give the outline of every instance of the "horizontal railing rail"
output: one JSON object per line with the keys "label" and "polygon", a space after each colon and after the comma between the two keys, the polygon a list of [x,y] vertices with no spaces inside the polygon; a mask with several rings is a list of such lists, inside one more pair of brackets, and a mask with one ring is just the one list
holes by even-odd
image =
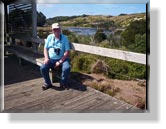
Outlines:
{"label": "horizontal railing rail", "polygon": [[[137,53],[126,51],[114,49],[106,48],[95,46],[88,45],[76,43],[71,43],[72,49],[76,51],[88,53],[97,55],[107,57],[123,60],[137,63],[146,65],[146,54]],[[40,44],[44,44],[46,39],[35,38],[23,37],[12,37],[15,39],[19,39],[24,41],[28,41]]]}

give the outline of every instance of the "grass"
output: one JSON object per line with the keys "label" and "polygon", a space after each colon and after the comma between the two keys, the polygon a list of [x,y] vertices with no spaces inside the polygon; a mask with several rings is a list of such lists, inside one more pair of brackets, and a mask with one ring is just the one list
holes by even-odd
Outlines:
{"label": "grass", "polygon": [[[131,22],[135,20],[136,19],[142,18],[145,19],[146,17],[145,13],[141,13],[139,14],[133,14],[121,16],[110,16],[96,15],[92,15],[84,17],[79,17],[66,21],[61,22],[62,25],[65,26],[72,26],[87,27],[97,27],[97,22],[99,26],[99,24],[103,24],[105,22],[112,22],[112,21],[116,23],[116,26],[123,27],[125,27],[129,25],[130,23]],[[94,24],[95,22],[96,24],[96,25]]]}
{"label": "grass", "polygon": [[120,88],[116,87],[112,84],[109,84],[111,83],[107,81],[103,81],[99,83],[100,82],[94,81],[89,83],[88,82],[88,86],[89,86],[97,90],[107,94],[111,96],[115,96],[116,94],[116,93],[120,92]]}
{"label": "grass", "polygon": [[141,109],[145,109],[145,104],[146,104],[145,100],[141,99],[143,98],[138,98],[138,102],[137,102],[136,106]]}

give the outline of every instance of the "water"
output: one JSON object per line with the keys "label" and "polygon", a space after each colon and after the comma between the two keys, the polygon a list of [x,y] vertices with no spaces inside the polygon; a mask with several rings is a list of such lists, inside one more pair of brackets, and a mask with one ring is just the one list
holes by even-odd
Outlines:
{"label": "water", "polygon": [[[85,36],[89,35],[92,36],[93,34],[94,36],[97,31],[97,28],[90,28],[76,27],[67,27],[63,29],[66,29],[79,35],[87,35]],[[112,33],[112,31],[104,30],[104,32],[107,36],[108,35]]]}

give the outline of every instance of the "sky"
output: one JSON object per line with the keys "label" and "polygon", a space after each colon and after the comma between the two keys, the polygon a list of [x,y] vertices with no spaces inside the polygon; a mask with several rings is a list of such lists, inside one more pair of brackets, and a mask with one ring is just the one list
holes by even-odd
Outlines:
{"label": "sky", "polygon": [[100,4],[105,3],[113,3],[111,4],[115,3],[113,4],[117,3],[115,4],[120,3],[130,3],[128,4],[134,3],[138,3],[136,4],[141,3],[146,3],[151,1],[149,0],[36,0],[38,4],[39,3],[64,3],[62,4],[66,3],[64,4],[69,3],[92,3],[96,4],[97,3],[102,3]]}
{"label": "sky", "polygon": [[122,13],[129,14],[135,13],[139,13],[146,12],[146,4],[60,4],[56,3],[58,4],[37,4],[37,9],[38,11],[43,13],[47,18],[51,18],[57,16],[70,16],[86,14],[87,15],[109,15],[116,16]]}

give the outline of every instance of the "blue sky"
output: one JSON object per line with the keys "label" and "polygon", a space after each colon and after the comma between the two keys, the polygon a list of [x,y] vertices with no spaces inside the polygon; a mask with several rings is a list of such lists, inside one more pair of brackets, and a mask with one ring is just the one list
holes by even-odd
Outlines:
{"label": "blue sky", "polygon": [[56,3],[58,4],[37,4],[37,10],[41,12],[48,18],[54,17],[57,16],[67,16],[80,15],[84,14],[91,15],[111,15],[116,16],[122,13],[128,14],[137,13],[146,12],[146,4],[60,4]]}

